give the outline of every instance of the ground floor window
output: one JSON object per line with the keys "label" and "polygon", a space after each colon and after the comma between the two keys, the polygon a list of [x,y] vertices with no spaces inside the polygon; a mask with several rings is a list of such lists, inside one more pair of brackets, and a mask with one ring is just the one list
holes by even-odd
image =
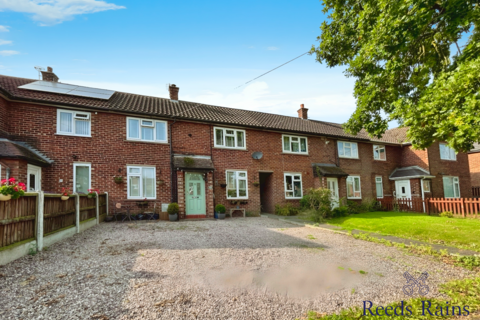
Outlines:
{"label": "ground floor window", "polygon": [[302,189],[302,179],[301,174],[289,173],[285,173],[284,176],[285,194],[285,198],[290,199],[297,199],[302,198],[303,194]]}
{"label": "ground floor window", "polygon": [[347,198],[350,199],[361,199],[361,189],[360,176],[350,176],[346,178],[347,190]]}
{"label": "ground floor window", "polygon": [[127,169],[128,175],[127,179],[128,199],[156,199],[156,180],[155,167],[128,166]]}
{"label": "ground floor window", "polygon": [[431,192],[430,183],[430,181],[428,180],[422,180],[423,188],[423,192]]}
{"label": "ground floor window", "polygon": [[247,171],[234,171],[229,170],[226,171],[227,187],[227,199],[244,199],[248,198],[247,175]]}
{"label": "ground floor window", "polygon": [[87,163],[74,163],[74,177],[73,192],[78,193],[88,193],[88,189],[91,189],[91,164]]}
{"label": "ground floor window", "polygon": [[377,198],[383,198],[383,184],[382,177],[377,177],[375,178],[376,184],[376,192]]}
{"label": "ground floor window", "polygon": [[460,198],[459,179],[458,177],[446,176],[448,177],[443,177],[444,195],[445,198]]}

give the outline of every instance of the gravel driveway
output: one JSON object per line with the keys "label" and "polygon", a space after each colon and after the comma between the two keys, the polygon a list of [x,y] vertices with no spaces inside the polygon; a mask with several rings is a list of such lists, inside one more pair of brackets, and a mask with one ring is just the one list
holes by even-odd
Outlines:
{"label": "gravel driveway", "polygon": [[364,299],[379,304],[410,298],[401,291],[406,282],[402,275],[406,271],[417,276],[424,271],[428,272],[429,297],[438,296],[437,284],[470,275],[466,270],[437,262],[428,257],[417,257],[405,254],[398,249],[355,239],[347,236],[317,229],[307,228],[268,218],[237,218],[221,221],[198,221],[139,223],[104,223],[54,246],[39,254],[25,257],[0,268],[0,319],[238,319],[294,319],[302,316],[308,309],[328,314],[347,307],[362,304]]}

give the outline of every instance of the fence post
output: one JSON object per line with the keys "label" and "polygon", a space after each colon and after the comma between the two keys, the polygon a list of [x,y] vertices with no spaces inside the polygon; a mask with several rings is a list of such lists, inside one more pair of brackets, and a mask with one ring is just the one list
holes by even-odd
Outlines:
{"label": "fence post", "polygon": [[99,196],[98,192],[95,191],[96,195],[95,199],[96,205],[96,223],[98,226],[99,222]]}
{"label": "fence post", "polygon": [[465,198],[461,198],[461,209],[463,218],[464,218],[466,217],[465,210],[466,212],[465,207]]}
{"label": "fence post", "polygon": [[76,233],[80,233],[80,197],[78,193],[75,193],[75,209],[76,223],[75,221],[76,229]]}
{"label": "fence post", "polygon": [[37,252],[41,252],[43,249],[44,224],[44,192],[42,191],[38,191],[37,206],[37,223],[36,230],[37,228],[36,238],[36,246]]}
{"label": "fence post", "polygon": [[108,212],[109,206],[109,197],[108,192],[105,192],[106,208],[106,216],[110,215],[109,214],[109,210]]}

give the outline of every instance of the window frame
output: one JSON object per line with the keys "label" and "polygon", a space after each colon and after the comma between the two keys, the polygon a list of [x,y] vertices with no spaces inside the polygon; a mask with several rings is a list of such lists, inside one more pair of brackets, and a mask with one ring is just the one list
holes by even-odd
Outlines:
{"label": "window frame", "polygon": [[[358,144],[357,142],[345,141],[337,141],[337,150],[339,158],[354,159],[359,159],[359,149]],[[356,157],[354,156],[350,156],[340,155],[340,149],[339,147],[340,143],[344,144],[343,146],[343,150],[346,150],[345,143],[351,144],[350,145],[351,154],[353,155],[353,149],[351,145],[355,144],[356,146]],[[345,152],[344,153],[345,155]]]}
{"label": "window frame", "polygon": [[[375,179],[376,195],[378,199],[383,199],[384,197],[383,179],[383,177],[379,176],[378,176],[376,176]],[[382,194],[380,198],[378,195],[377,184],[380,183],[381,185]],[[360,193],[361,195],[361,190]],[[379,179],[381,180],[378,180]]]}
{"label": "window frame", "polygon": [[[422,189],[424,193],[429,192],[427,193],[431,193],[431,184],[430,180],[428,180],[422,179]],[[428,187],[428,191],[425,187],[425,183],[427,183]]]}
{"label": "window frame", "polygon": [[[281,142],[282,144],[282,152],[284,153],[295,154],[299,154],[308,155],[308,137],[302,136],[290,135],[282,134]],[[299,151],[297,152],[292,151],[292,138],[297,138],[298,140],[299,147]],[[287,137],[289,138],[289,142],[290,150],[285,150],[285,146],[284,141],[285,137]],[[301,151],[301,143],[300,139],[305,139],[306,151],[304,152]]]}
{"label": "window frame", "polygon": [[[57,109],[57,115],[56,134],[59,135],[75,136],[80,137],[91,137],[92,127],[92,121],[91,112],[78,111],[72,110],[61,109]],[[87,135],[75,134],[76,129],[75,118],[76,114],[79,114],[88,115],[89,129],[89,134]],[[72,132],[68,132],[60,131],[60,114],[63,113],[68,113],[72,115]]]}
{"label": "window frame", "polygon": [[[233,170],[226,170],[225,173],[225,180],[227,185],[226,188],[226,199],[228,200],[247,199],[248,199],[248,174],[247,170],[235,170],[231,169]],[[237,196],[235,197],[229,197],[228,190],[229,190],[228,185],[228,172],[232,172],[236,173],[236,186]],[[246,181],[245,186],[246,184],[246,196],[244,197],[240,197],[239,194],[240,189],[239,188],[239,180],[244,180]],[[245,177],[240,179],[237,177],[237,173],[245,173]]]}
{"label": "window frame", "polygon": [[[134,117],[126,117],[126,140],[131,141],[136,141],[154,143],[168,143],[168,121],[155,119],[140,118]],[[130,138],[130,131],[129,120],[138,120],[139,138]],[[165,123],[165,140],[157,140],[157,123]],[[143,139],[142,134],[142,127],[153,128],[153,140]],[[153,126],[142,125],[143,121],[148,121],[153,122]]]}
{"label": "window frame", "polygon": [[84,163],[76,162],[74,163],[73,164],[73,185],[72,192],[74,193],[78,193],[76,189],[76,167],[88,167],[89,169],[89,185],[87,189],[92,189],[91,185],[92,181],[91,169],[92,169],[91,163]]}
{"label": "window frame", "polygon": [[[442,180],[444,187],[443,185],[444,193],[444,198],[449,199],[456,199],[461,198],[460,185],[459,177],[457,176],[443,176]],[[452,197],[447,197],[445,194],[445,178],[448,178],[452,178],[452,185],[454,196]],[[458,196],[455,195],[455,190],[456,192],[455,185],[456,184],[458,184]],[[456,183],[455,181],[456,178]]]}
{"label": "window frame", "polygon": [[[233,128],[219,127],[214,127],[213,130],[214,147],[217,148],[233,149],[242,150],[246,150],[246,130]],[[233,147],[226,146],[226,130],[233,130],[234,132],[234,137],[235,143],[234,141],[235,146]],[[218,130],[222,130],[223,132],[223,145],[221,145],[217,144],[217,140],[216,131]],[[243,143],[244,147],[238,147],[238,136],[237,132],[242,132],[243,134],[244,139]]]}
{"label": "window frame", "polygon": [[[156,167],[154,166],[142,165],[128,165],[127,168],[127,199],[131,199],[136,200],[140,199],[155,200],[157,199],[157,195],[156,174]],[[143,194],[143,169],[152,169],[154,170],[153,174],[154,178],[154,197],[144,197]],[[140,181],[139,186],[140,196],[131,196],[130,193],[130,179],[128,179],[132,176],[138,176],[140,177]],[[131,174],[130,171],[131,168],[139,168],[141,173],[137,174]]]}
{"label": "window frame", "polygon": [[[349,175],[346,179],[346,189],[347,199],[362,199],[361,183],[361,179],[360,175]],[[353,180],[353,188],[354,186],[353,192],[355,195],[355,178],[358,178],[359,180],[359,190],[360,196],[358,197],[349,197],[348,194],[348,182],[349,178],[352,178]]]}
{"label": "window frame", "polygon": [[[303,183],[302,174],[300,173],[298,173],[284,172],[284,193],[285,199],[289,200],[296,199],[302,199],[303,195]],[[300,176],[300,188],[301,196],[299,197],[291,196],[293,197],[287,197],[287,192],[293,192],[293,196],[295,194],[295,190],[293,188],[293,182],[297,181],[299,181],[294,179],[295,176]],[[291,176],[292,178],[292,188],[291,190],[287,190],[287,184],[286,180],[287,176]]]}
{"label": "window frame", "polygon": [[[373,145],[373,156],[374,160],[381,161],[386,161],[386,146],[384,145]],[[379,158],[374,157],[376,156],[375,152],[376,150],[376,146],[378,150],[379,150],[383,149],[384,151],[385,159],[381,159],[380,156],[380,155],[382,153],[378,152]],[[358,149],[358,146],[357,147]]]}
{"label": "window frame", "polygon": [[[439,143],[439,145],[440,159],[443,160],[452,161],[456,161],[457,159],[457,154],[454,149],[453,149],[450,147],[445,143]],[[443,146],[449,149],[449,158],[442,158],[442,146]],[[451,152],[452,150],[454,154],[454,159],[450,158],[451,154]]]}

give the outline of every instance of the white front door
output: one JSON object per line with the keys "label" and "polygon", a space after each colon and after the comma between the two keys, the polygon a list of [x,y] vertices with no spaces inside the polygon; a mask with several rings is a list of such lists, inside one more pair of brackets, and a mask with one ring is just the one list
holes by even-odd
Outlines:
{"label": "white front door", "polygon": [[396,198],[399,199],[411,199],[411,195],[410,180],[399,180],[395,182],[396,194]]}
{"label": "white front door", "polygon": [[33,165],[28,165],[27,168],[27,191],[29,192],[33,192],[41,190],[41,168]]}
{"label": "white front door", "polygon": [[332,193],[332,197],[333,207],[335,208],[339,206],[339,201],[338,182],[338,178],[327,178],[327,187]]}

